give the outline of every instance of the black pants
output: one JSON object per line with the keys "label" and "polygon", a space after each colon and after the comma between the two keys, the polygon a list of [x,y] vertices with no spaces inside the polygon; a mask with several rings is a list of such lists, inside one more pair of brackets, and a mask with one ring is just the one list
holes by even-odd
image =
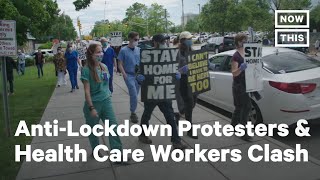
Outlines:
{"label": "black pants", "polygon": [[234,126],[240,123],[241,124],[245,125],[247,123],[251,109],[252,105],[251,103],[251,99],[249,95],[250,94],[246,92],[246,88],[244,84],[241,84],[233,83],[232,89],[234,102],[235,109],[232,118],[232,122],[230,123]]}
{"label": "black pants", "polygon": [[[172,109],[172,101],[165,101],[163,102],[144,102],[144,109],[145,107],[141,120],[141,125],[144,125],[142,124],[149,126],[149,121],[151,118],[152,113],[155,107],[158,106],[160,110],[164,115],[167,122],[171,127],[172,129],[172,133],[171,142],[178,143],[182,140],[181,139],[178,135],[177,126],[175,120],[173,107]],[[142,134],[144,135],[144,131]]]}
{"label": "black pants", "polygon": [[13,86],[13,80],[8,80],[10,89],[10,93],[14,93]]}
{"label": "black pants", "polygon": [[197,99],[197,96],[192,93],[192,91],[191,87],[188,82],[188,78],[187,75],[182,75],[180,81],[180,93],[182,98],[184,102],[184,106],[185,116],[186,120],[187,120],[191,123],[192,123],[192,119],[193,109],[195,107]]}

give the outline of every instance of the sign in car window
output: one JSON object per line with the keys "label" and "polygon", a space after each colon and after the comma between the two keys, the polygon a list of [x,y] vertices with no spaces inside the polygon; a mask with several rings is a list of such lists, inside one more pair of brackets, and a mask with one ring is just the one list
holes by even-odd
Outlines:
{"label": "sign in car window", "polygon": [[17,54],[17,49],[16,32],[16,22],[12,20],[0,20],[0,56],[16,56]]}

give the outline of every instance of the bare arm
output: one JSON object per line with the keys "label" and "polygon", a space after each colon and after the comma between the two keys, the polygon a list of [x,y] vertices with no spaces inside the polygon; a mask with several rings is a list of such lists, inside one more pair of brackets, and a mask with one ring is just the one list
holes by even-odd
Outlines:
{"label": "bare arm", "polygon": [[114,67],[117,71],[117,65],[118,67],[117,63],[116,58],[112,59],[114,60]]}
{"label": "bare arm", "polygon": [[93,106],[93,105],[90,92],[90,85],[88,81],[83,81],[84,88],[85,94],[85,99],[88,105],[89,106]]}
{"label": "bare arm", "polygon": [[119,61],[119,68],[125,80],[127,77],[126,72],[124,70],[123,66],[123,62],[121,61]]}
{"label": "bare arm", "polygon": [[240,67],[239,69],[238,66],[238,62],[234,61],[232,61],[231,66],[232,70],[231,68],[231,71],[233,75],[233,77],[236,77],[240,75],[241,73]]}
{"label": "bare arm", "polygon": [[77,58],[78,63],[80,66],[81,68],[82,66],[81,62],[79,58]]}

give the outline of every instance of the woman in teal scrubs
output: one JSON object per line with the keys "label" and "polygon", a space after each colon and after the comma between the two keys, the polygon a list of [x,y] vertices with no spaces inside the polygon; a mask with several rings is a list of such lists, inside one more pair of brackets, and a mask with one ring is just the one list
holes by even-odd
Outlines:
{"label": "woman in teal scrubs", "polygon": [[[107,66],[101,63],[103,55],[102,49],[100,45],[96,44],[91,44],[87,50],[87,63],[82,72],[81,79],[84,85],[85,95],[85,101],[83,110],[86,121],[86,123],[92,127],[98,124],[100,120],[108,120],[110,125],[117,125],[117,121],[113,109],[111,99],[111,93],[109,89],[109,81],[110,75]],[[122,150],[122,144],[119,136],[109,136],[109,141],[111,149],[118,149]],[[99,139],[95,136],[92,133],[89,137],[89,139],[92,149],[99,145]]]}

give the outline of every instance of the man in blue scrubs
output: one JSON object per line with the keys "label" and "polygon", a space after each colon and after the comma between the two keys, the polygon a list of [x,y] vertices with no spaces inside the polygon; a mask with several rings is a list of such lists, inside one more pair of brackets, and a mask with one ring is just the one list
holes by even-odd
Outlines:
{"label": "man in blue scrubs", "polygon": [[140,48],[138,47],[139,35],[137,32],[130,32],[128,35],[129,43],[128,45],[122,48],[118,56],[119,62],[119,68],[123,76],[125,82],[128,88],[130,99],[130,110],[131,112],[130,119],[132,123],[138,123],[138,117],[135,112],[137,107],[139,90],[140,86],[137,81],[136,79],[136,75],[140,62]]}
{"label": "man in blue scrubs", "polygon": [[70,93],[74,92],[76,88],[79,89],[78,83],[77,80],[78,64],[81,65],[81,63],[78,57],[78,55],[77,51],[73,50],[72,44],[70,42],[67,46],[67,50],[65,54],[66,63],[67,65],[67,69],[68,71],[71,84],[72,87]]}
{"label": "man in blue scrubs", "polygon": [[116,56],[116,55],[113,48],[109,46],[109,45],[106,38],[102,38],[101,40],[102,48],[103,46],[103,51],[104,55],[103,56],[102,63],[104,63],[107,67],[109,71],[110,76],[109,83],[109,88],[112,94],[113,90],[113,76],[114,68],[117,69]]}

